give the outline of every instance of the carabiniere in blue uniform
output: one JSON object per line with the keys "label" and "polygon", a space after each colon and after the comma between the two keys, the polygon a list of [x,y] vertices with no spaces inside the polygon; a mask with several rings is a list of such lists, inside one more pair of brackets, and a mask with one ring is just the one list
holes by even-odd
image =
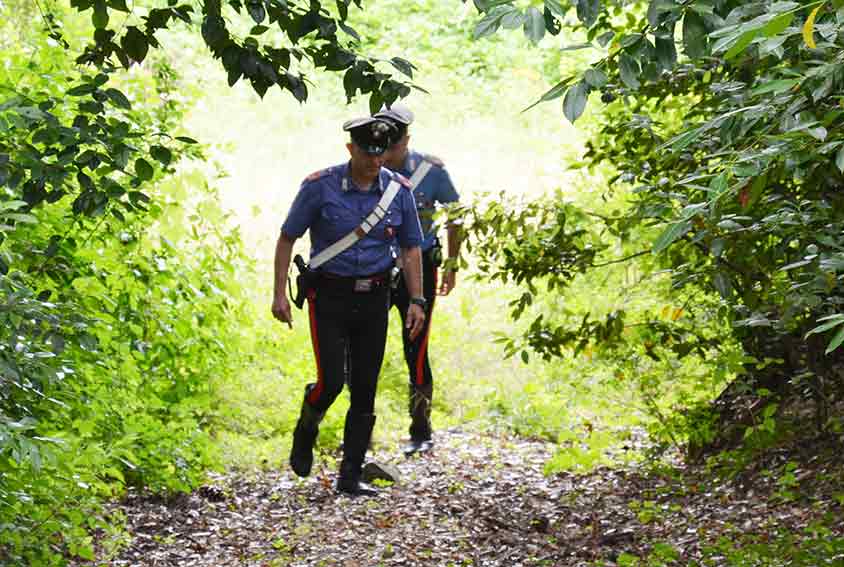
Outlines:
{"label": "carabiniere in blue uniform", "polygon": [[[431,322],[439,283],[439,270],[443,256],[433,217],[437,206],[459,201],[459,196],[443,163],[436,157],[408,149],[408,128],[415,119],[411,110],[399,103],[374,115],[392,122],[397,127],[398,138],[389,151],[385,165],[410,179],[424,236],[421,247],[423,263],[423,296],[426,302],[426,317],[422,331],[414,337],[403,332],[403,344],[409,379],[410,442],[404,449],[407,454],[429,450],[433,445],[431,416],[433,393],[433,377],[430,363],[428,346]],[[412,295],[401,279],[392,294],[392,301],[403,318],[409,304],[412,300]],[[455,254],[459,248],[459,238],[456,230],[448,230],[449,254]],[[454,277],[453,272],[449,283],[453,285]],[[444,293],[450,292],[450,286]]]}
{"label": "carabiniere in blue uniform", "polygon": [[370,190],[364,191],[357,187],[349,176],[349,162],[320,171],[311,175],[304,181],[282,228],[283,232],[297,238],[310,228],[311,258],[315,257],[327,247],[358,227],[379,201],[388,183],[394,179],[398,180],[404,187],[389,206],[386,216],[359,242],[325,263],[319,270],[336,276],[359,277],[381,274],[389,271],[393,265],[392,249],[398,243],[399,247],[421,246],[422,242],[420,224],[414,220],[417,216],[415,201],[404,178],[397,176],[386,168],[382,168],[377,181]]}
{"label": "carabiniere in blue uniform", "polygon": [[[338,492],[353,495],[371,495],[375,491],[359,481],[375,421],[374,406],[376,389],[385,349],[390,295],[390,271],[394,263],[392,251],[395,245],[418,260],[417,283],[413,284],[421,295],[421,252],[422,234],[415,203],[408,181],[400,175],[382,167],[382,154],[389,145],[390,124],[367,116],[345,124],[343,128],[351,133],[350,161],[312,174],[302,184],[282,228],[276,252],[276,290],[272,313],[281,320],[290,324],[290,309],[284,290],[293,242],[308,231],[311,239],[310,264],[327,249],[335,255],[310,272],[307,296],[310,330],[316,362],[316,381],[307,385],[301,412],[293,436],[290,464],[297,476],[309,476],[313,461],[313,450],[320,422],[347,382],[351,400],[344,427],[343,456],[337,482]],[[414,329],[418,334],[424,319],[424,310],[417,308],[406,316],[415,319]],[[336,243],[354,233],[358,239],[337,253]],[[381,201],[391,188],[399,190],[386,207]],[[378,208],[379,221],[371,225],[363,222]],[[371,186],[359,187],[353,179],[372,179]]]}

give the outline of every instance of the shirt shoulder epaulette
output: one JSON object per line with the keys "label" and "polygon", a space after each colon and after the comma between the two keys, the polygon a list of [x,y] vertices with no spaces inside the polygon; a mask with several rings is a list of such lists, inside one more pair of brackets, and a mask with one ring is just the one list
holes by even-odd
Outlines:
{"label": "shirt shoulder epaulette", "polygon": [[412,185],[408,179],[400,173],[391,171],[392,177],[397,181],[404,187],[407,189],[412,189]]}
{"label": "shirt shoulder epaulette", "polygon": [[423,160],[427,161],[436,166],[443,168],[445,167],[444,162],[438,157],[431,154],[425,154],[420,154]]}
{"label": "shirt shoulder epaulette", "polygon": [[314,172],[306,177],[304,181],[305,183],[314,181],[319,179],[329,174],[331,168],[326,168]]}

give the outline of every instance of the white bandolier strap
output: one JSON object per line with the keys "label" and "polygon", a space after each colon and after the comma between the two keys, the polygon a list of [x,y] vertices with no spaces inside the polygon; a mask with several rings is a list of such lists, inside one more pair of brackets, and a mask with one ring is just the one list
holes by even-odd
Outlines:
{"label": "white bandolier strap", "polygon": [[386,214],[390,204],[394,199],[401,187],[400,183],[393,179],[388,185],[380,200],[368,217],[357,227],[351,232],[333,244],[323,250],[309,261],[309,267],[312,271],[344,251],[366,235],[371,229],[381,221]]}
{"label": "white bandolier strap", "polygon": [[424,159],[419,166],[414,172],[409,181],[413,189],[419,186],[419,185],[430,170],[432,166],[431,162]]}

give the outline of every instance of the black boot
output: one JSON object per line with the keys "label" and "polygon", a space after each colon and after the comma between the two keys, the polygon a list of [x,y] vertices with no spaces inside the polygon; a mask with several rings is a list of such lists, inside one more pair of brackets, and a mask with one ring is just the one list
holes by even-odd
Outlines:
{"label": "black boot", "polygon": [[410,414],[411,418],[410,435],[410,442],[404,449],[405,455],[411,455],[417,452],[425,452],[431,449],[433,445],[432,438],[431,416],[432,384],[427,384],[419,386],[411,384],[410,389]]}
{"label": "black boot", "polygon": [[307,477],[310,473],[313,462],[313,447],[317,437],[319,425],[324,415],[313,408],[306,400],[302,406],[300,416],[293,434],[293,440],[289,463],[295,474],[301,477]]}
{"label": "black boot", "polygon": [[365,483],[360,482],[362,468],[375,420],[375,414],[354,414],[350,411],[346,417],[344,432],[344,454],[341,464],[337,484],[338,492],[352,496],[370,496],[377,495],[377,491]]}

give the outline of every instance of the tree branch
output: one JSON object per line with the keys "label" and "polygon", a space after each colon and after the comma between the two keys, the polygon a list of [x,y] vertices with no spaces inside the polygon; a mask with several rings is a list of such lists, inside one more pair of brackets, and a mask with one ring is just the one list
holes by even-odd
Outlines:
{"label": "tree branch", "polygon": [[633,254],[626,257],[597,264],[592,265],[593,268],[604,267],[610,265],[624,262],[649,253],[652,251],[648,249]]}

